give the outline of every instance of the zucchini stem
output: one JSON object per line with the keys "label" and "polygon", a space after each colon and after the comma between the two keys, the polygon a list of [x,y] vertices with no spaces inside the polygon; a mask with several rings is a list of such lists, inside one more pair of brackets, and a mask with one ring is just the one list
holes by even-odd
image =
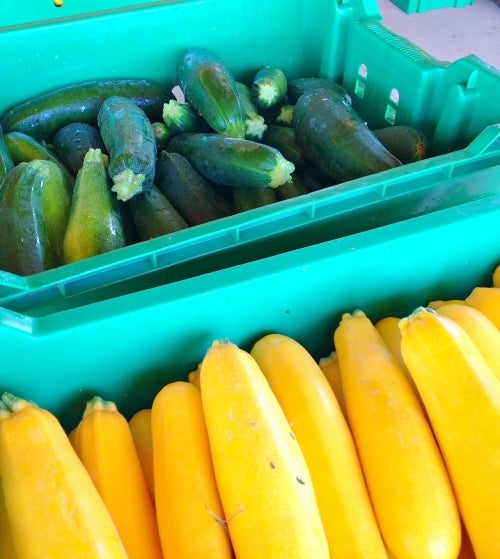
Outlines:
{"label": "zucchini stem", "polygon": [[113,183],[111,190],[116,193],[118,200],[125,202],[127,201],[135,195],[141,193],[143,184],[146,176],[142,173],[136,174],[129,169],[125,169],[124,171],[112,177]]}

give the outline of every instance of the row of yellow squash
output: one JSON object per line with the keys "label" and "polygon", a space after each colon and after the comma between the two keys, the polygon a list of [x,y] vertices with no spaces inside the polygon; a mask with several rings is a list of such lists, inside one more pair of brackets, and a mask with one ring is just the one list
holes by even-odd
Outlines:
{"label": "row of yellow squash", "polygon": [[150,408],[139,411],[128,422],[113,403],[96,397],[89,401],[78,426],[67,436],[53,414],[11,394],[3,394],[0,409],[0,559],[171,559],[458,559],[499,559],[500,546],[500,266],[494,271],[492,287],[476,287],[464,301],[434,301],[402,318],[386,317],[374,324],[361,310],[344,314],[333,335],[335,352],[317,362],[298,341],[280,334],[265,335],[247,352],[227,340],[215,341],[188,380],[168,383],[155,397]]}

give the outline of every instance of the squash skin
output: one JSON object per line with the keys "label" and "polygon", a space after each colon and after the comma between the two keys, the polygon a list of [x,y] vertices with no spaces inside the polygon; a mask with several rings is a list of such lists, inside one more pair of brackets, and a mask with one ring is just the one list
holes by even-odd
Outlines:
{"label": "squash skin", "polygon": [[401,162],[388,151],[356,113],[352,107],[347,105],[336,93],[326,89],[314,89],[303,94],[294,106],[293,123],[297,141],[302,148],[308,161],[333,180],[337,182],[342,182],[358,178],[400,166]]}
{"label": "squash skin", "polygon": [[289,161],[276,149],[271,146],[258,142],[212,133],[195,133],[176,134],[167,144],[167,151],[176,152],[184,156],[203,177],[214,184],[247,188],[275,188],[291,180],[291,176],[295,169],[293,163]]}
{"label": "squash skin", "polygon": [[500,331],[489,318],[477,309],[465,304],[452,303],[440,306],[437,312],[451,319],[462,327],[471,338],[500,382]]}
{"label": "squash skin", "polygon": [[154,452],[155,496],[158,525],[165,559],[187,558],[194,559],[205,559],[211,557],[219,559],[232,559],[232,547],[226,528],[212,462],[199,388],[187,381],[176,381],[168,384],[157,393],[152,404],[151,424]]}
{"label": "squash skin", "polygon": [[144,111],[131,100],[125,97],[115,95],[104,100],[99,110],[97,119],[99,130],[109,158],[108,172],[113,182],[112,190],[118,199],[125,202],[137,194],[149,188],[153,183],[155,176],[155,167],[157,151],[156,136],[151,122]]}
{"label": "squash skin", "polygon": [[492,287],[476,286],[465,299],[465,303],[477,309],[487,316],[495,325],[500,330],[500,287]]}
{"label": "squash skin", "polygon": [[280,406],[260,369],[250,354],[229,341],[216,341],[208,350],[201,364],[200,381],[203,407],[216,478],[229,532],[237,559],[278,559],[329,559],[330,555],[310,475],[303,455]]}
{"label": "squash skin", "polygon": [[90,148],[85,157],[83,165],[78,174],[75,183],[72,196],[71,207],[63,244],[64,259],[65,263],[78,261],[120,248],[125,246],[125,233],[124,226],[117,202],[110,190],[110,183],[106,170],[101,150]]}
{"label": "squash skin", "polygon": [[26,133],[38,140],[51,141],[55,133],[66,124],[78,121],[96,124],[99,108],[104,100],[113,95],[125,96],[133,101],[145,111],[152,120],[157,120],[161,118],[163,104],[171,98],[172,94],[161,85],[153,81],[142,79],[123,79],[102,79],[79,82],[56,88],[12,107],[2,117],[1,124],[5,133],[15,130]]}
{"label": "squash skin", "polygon": [[177,75],[179,84],[187,100],[205,120],[215,132],[237,138],[244,138],[246,133],[244,108],[238,93],[235,80],[231,72],[222,59],[215,53],[208,49],[193,47],[182,52],[177,61]]}
{"label": "squash skin", "polygon": [[77,431],[77,444],[78,454],[108,509],[122,540],[129,559],[162,559],[162,554],[154,507],[127,420],[119,411],[113,402],[106,401],[97,396],[88,401]]}
{"label": "squash skin", "polygon": [[407,378],[370,319],[360,310],[343,315],[334,333],[334,342],[338,357],[349,422],[359,455],[368,488],[383,537],[390,553],[399,559],[456,559],[461,543],[460,516],[447,471],[424,411]]}
{"label": "squash skin", "polygon": [[450,476],[462,518],[471,541],[477,559],[493,559],[500,557],[500,540],[497,535],[500,524],[500,399],[500,384],[479,351],[465,331],[449,318],[425,308],[418,308],[399,323],[402,333],[401,349],[404,359],[421,395]]}
{"label": "squash skin", "polygon": [[279,334],[268,334],[257,341],[252,348],[251,353],[267,379],[290,424],[305,457],[316,493],[323,524],[328,541],[331,556],[340,559],[388,559],[370,500],[352,435],[331,387],[317,363],[302,345],[290,337]]}
{"label": "squash skin", "polygon": [[70,186],[58,166],[50,161],[37,159],[32,161],[19,163],[9,172],[2,188],[2,195],[0,201],[0,268],[21,275],[26,276],[57,267],[63,263],[63,248],[64,236],[70,212],[71,196]]}
{"label": "squash skin", "polygon": [[2,400],[8,399],[11,411],[0,411],[0,473],[16,551],[19,558],[28,559],[40,559],[42,549],[44,557],[55,559],[128,559],[114,524],[90,477],[72,447],[66,434],[57,419],[48,411],[16,397],[4,394]]}
{"label": "squash skin", "polygon": [[129,427],[132,434],[138,457],[139,457],[151,497],[154,504],[154,480],[153,457],[153,452],[151,426],[151,408],[145,408],[136,412],[129,420]]}

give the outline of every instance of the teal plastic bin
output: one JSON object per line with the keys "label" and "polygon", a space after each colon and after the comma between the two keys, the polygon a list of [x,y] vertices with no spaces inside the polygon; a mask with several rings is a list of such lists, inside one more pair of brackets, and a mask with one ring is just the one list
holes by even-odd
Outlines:
{"label": "teal plastic bin", "polygon": [[412,13],[416,12],[421,13],[436,9],[445,8],[457,8],[475,4],[475,0],[392,0],[390,1],[403,11],[407,13]]}
{"label": "teal plastic bin", "polygon": [[[0,302],[20,309],[57,299],[82,295],[82,303],[135,290],[142,284],[171,281],[248,261],[323,240],[405,219],[413,215],[462,203],[464,199],[481,198],[496,191],[498,183],[500,105],[500,73],[473,55],[450,64],[433,58],[412,43],[384,27],[376,0],[260,0],[250,3],[239,0],[192,0],[133,4],[119,0],[90,1],[66,0],[59,9],[49,0],[27,0],[21,15],[13,4],[3,3],[0,9],[0,44],[3,84],[0,93],[0,111],[52,88],[87,79],[109,77],[146,77],[172,87],[176,84],[175,65],[180,50],[193,45],[208,47],[221,55],[239,80],[248,81],[258,67],[267,64],[281,67],[290,78],[307,75],[328,77],[342,83],[351,94],[355,108],[373,129],[400,122],[422,128],[431,140],[431,158],[421,162],[334,187],[290,201],[224,219],[28,277],[0,271]],[[300,238],[292,231],[300,229]]]}
{"label": "teal plastic bin", "polygon": [[158,390],[169,381],[188,378],[215,339],[227,338],[248,350],[260,336],[270,332],[279,332],[292,336],[305,345],[316,358],[328,355],[333,349],[332,333],[342,313],[362,308],[374,321],[389,315],[402,316],[434,299],[463,298],[477,285],[491,285],[493,271],[500,262],[500,196],[474,201],[375,229],[177,282],[88,305],[36,315],[0,310],[0,346],[2,350],[2,366],[0,370],[0,388],[34,400],[60,416],[67,428],[74,426],[87,399],[96,394],[115,401],[127,416],[149,405]]}

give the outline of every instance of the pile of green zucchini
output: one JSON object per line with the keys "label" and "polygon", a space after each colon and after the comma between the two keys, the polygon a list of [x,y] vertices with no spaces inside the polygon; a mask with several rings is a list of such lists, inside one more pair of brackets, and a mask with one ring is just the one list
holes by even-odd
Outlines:
{"label": "pile of green zucchini", "polygon": [[177,63],[178,94],[152,81],[135,79],[95,80],[58,88],[9,109],[0,120],[0,269],[25,276],[186,228],[418,160],[425,156],[426,139],[420,131],[401,125],[372,132],[353,109],[349,95],[341,85],[315,76],[289,80],[280,68],[264,66],[257,70],[250,84],[237,81],[223,60],[215,52],[202,48],[189,48],[180,54]]}

